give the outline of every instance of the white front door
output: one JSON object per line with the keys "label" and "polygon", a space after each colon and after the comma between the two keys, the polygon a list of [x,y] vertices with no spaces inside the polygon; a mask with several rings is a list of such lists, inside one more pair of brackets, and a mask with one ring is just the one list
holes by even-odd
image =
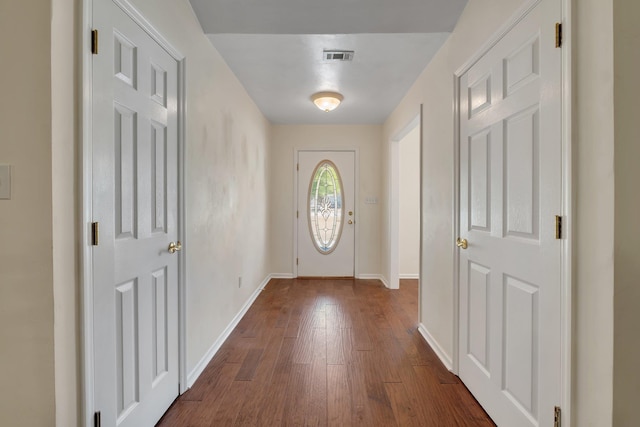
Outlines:
{"label": "white front door", "polygon": [[561,332],[561,241],[556,239],[555,216],[561,214],[561,196],[561,52],[554,45],[554,28],[560,14],[560,1],[542,0],[460,78],[460,238],[466,240],[468,247],[459,250],[459,373],[461,379],[497,424],[504,427],[553,426],[554,407],[560,404]]}
{"label": "white front door", "polygon": [[355,240],[355,151],[298,151],[297,234],[297,266],[298,276],[315,277],[354,277]]}
{"label": "white front door", "polygon": [[95,0],[93,4],[93,25],[99,32],[99,51],[93,58],[92,158],[93,162],[93,217],[99,224],[99,242],[93,249],[94,377],[94,408],[101,413],[102,426],[150,426],[156,423],[179,393],[178,354],[178,255],[168,251],[169,243],[178,241],[178,213],[177,147],[178,141],[177,101],[178,63],[112,0]]}

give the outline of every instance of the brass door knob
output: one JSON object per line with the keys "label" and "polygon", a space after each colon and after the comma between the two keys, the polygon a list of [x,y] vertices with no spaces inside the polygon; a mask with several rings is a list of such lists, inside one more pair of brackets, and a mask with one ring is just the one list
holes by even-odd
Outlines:
{"label": "brass door knob", "polygon": [[180,241],[176,241],[178,242],[170,242],[168,249],[169,253],[174,254],[174,253],[179,251],[182,249],[182,245]]}
{"label": "brass door knob", "polygon": [[353,224],[353,221],[352,220],[348,220],[348,224],[351,224],[349,225]]}
{"label": "brass door knob", "polygon": [[468,245],[468,241],[466,239],[458,238],[457,237],[456,244],[457,246],[463,249],[467,249]]}

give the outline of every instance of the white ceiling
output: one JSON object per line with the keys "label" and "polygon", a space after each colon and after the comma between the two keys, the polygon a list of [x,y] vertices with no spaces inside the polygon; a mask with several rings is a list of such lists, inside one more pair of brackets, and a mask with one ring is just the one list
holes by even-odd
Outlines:
{"label": "white ceiling", "polygon": [[[361,124],[382,123],[393,110],[445,40],[455,24],[468,0],[190,0],[204,31],[266,117],[274,124]],[[310,95],[320,91],[337,91],[344,95],[344,101],[338,109],[329,113],[318,110],[310,101]],[[352,62],[323,61],[323,49],[338,50],[355,50]]]}

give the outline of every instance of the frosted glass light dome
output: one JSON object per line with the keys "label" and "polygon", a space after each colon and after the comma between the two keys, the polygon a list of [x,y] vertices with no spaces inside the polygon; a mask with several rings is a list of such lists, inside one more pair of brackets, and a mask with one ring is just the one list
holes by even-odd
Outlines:
{"label": "frosted glass light dome", "polygon": [[338,107],[343,99],[342,95],[336,92],[319,92],[311,96],[313,102],[319,109],[324,111],[329,112],[333,110]]}

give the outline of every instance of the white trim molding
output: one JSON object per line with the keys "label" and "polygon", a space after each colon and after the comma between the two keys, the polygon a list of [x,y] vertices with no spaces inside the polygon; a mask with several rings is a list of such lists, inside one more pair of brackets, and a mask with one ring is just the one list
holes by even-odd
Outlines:
{"label": "white trim molding", "polygon": [[354,277],[358,278],[356,279],[367,280],[377,280],[381,281],[383,285],[387,288],[390,288],[389,284],[387,280],[383,275],[379,274],[360,274]]}
{"label": "white trim molding", "polygon": [[274,278],[273,275],[268,275],[257,288],[234,317],[219,337],[217,338],[209,349],[188,375],[187,380],[187,388],[191,388],[195,382],[199,377],[238,324],[250,308],[271,279]]}
{"label": "white trim molding", "polygon": [[82,139],[80,145],[79,163],[78,167],[81,174],[81,184],[82,198],[79,204],[81,222],[81,241],[79,251],[81,255],[80,263],[82,282],[80,287],[81,297],[81,341],[82,361],[81,376],[83,401],[81,408],[81,424],[89,426],[93,422],[94,404],[94,386],[95,382],[93,348],[94,348],[93,325],[92,249],[89,244],[91,233],[90,226],[93,217],[92,198],[92,190],[93,186],[91,165],[93,156],[91,140],[92,136],[92,106],[93,102],[92,89],[92,56],[89,37],[85,36],[91,33],[93,20],[93,0],[83,0],[82,5],[81,44],[81,49],[78,59],[81,65],[82,88],[79,92],[79,102],[82,106],[82,114],[79,133]]}
{"label": "white trim molding", "polygon": [[187,389],[187,282],[188,239],[186,229],[187,214],[186,167],[186,146],[187,136],[186,129],[187,107],[187,95],[186,84],[187,72],[186,57],[178,62],[178,77],[179,81],[178,94],[178,136],[179,140],[178,149],[178,189],[179,193],[178,208],[178,235],[183,245],[183,249],[179,254],[179,294],[178,298],[179,310],[179,388],[182,395]]}
{"label": "white trim molding", "polygon": [[272,279],[292,279],[296,277],[291,273],[272,273],[269,278]]}
{"label": "white trim molding", "polygon": [[572,303],[574,292],[573,279],[573,241],[575,223],[573,215],[575,211],[575,196],[573,178],[574,174],[573,157],[574,150],[572,121],[573,115],[572,107],[573,103],[572,78],[573,73],[572,62],[573,57],[572,0],[562,0],[562,115],[562,123],[563,133],[562,137],[563,175],[563,214],[566,221],[564,241],[562,243],[562,271],[563,277],[561,306],[563,311],[561,315],[562,353],[561,377],[560,381],[561,389],[562,422],[567,426],[572,426],[573,408],[572,402],[573,346],[573,307]]}
{"label": "white trim molding", "polygon": [[[391,288],[396,289],[399,287],[398,281],[401,278],[399,272],[399,247],[400,201],[399,197],[400,187],[400,143],[405,137],[417,127],[420,127],[420,150],[422,150],[421,113],[422,105],[419,112],[390,138],[389,145],[389,174],[388,178],[389,192],[388,199],[389,211],[388,250],[387,254],[389,266],[389,280]],[[420,169],[420,173],[422,173],[422,157],[419,155]],[[422,194],[422,180],[420,177],[420,194]]]}
{"label": "white trim molding", "polygon": [[419,279],[419,274],[399,274],[399,278],[400,280],[405,279]]}
{"label": "white trim molding", "polygon": [[421,322],[418,327],[418,330],[427,343],[432,349],[436,354],[440,360],[449,371],[452,371],[453,367],[453,363],[452,359],[443,348],[436,339],[432,336],[424,325]]}

